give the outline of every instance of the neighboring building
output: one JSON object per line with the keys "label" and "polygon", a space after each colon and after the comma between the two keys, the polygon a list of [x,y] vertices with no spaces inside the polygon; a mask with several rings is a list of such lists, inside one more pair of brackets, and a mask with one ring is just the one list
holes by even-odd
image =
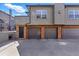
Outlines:
{"label": "neighboring building", "polygon": [[13,28],[15,24],[14,17],[0,10],[0,31],[9,31],[9,25],[11,29],[11,30],[15,30]]}
{"label": "neighboring building", "polygon": [[[26,39],[31,39],[29,38],[34,39],[32,38],[36,39],[34,38],[38,39],[36,38],[40,39],[43,39],[48,38],[46,39],[51,38],[57,38],[59,39],[64,38],[64,33],[66,33],[68,35],[70,31],[66,31],[69,30],[76,29],[76,30],[77,32],[76,32],[74,32],[78,34],[79,35],[78,33],[77,33],[78,31],[79,25],[79,4],[69,4],[59,3],[54,3],[56,4],[41,5],[43,4],[37,5],[29,5],[29,13],[28,17],[24,18],[26,17],[19,17],[21,16],[15,17],[15,19],[16,21],[17,19],[16,24],[17,37],[25,38]],[[74,37],[73,35],[72,37]]]}

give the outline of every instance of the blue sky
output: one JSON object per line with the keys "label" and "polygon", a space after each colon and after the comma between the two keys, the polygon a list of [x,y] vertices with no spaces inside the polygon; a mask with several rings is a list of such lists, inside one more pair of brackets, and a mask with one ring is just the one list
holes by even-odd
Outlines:
{"label": "blue sky", "polygon": [[0,3],[0,10],[5,11],[3,12],[9,13],[10,8],[12,10],[12,14],[13,16],[22,15],[28,15],[24,12],[28,12],[28,10],[26,6],[27,5],[29,4],[23,3],[8,3],[10,4],[4,3]]}

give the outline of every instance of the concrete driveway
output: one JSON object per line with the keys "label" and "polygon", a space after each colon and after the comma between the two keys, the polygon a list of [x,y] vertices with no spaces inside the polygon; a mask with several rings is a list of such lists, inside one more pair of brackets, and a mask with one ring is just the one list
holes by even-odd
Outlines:
{"label": "concrete driveway", "polygon": [[63,39],[59,41],[55,39],[49,39],[39,40],[35,39],[32,39],[28,40],[18,40],[18,41],[20,45],[17,47],[21,56],[79,56],[79,39]]}

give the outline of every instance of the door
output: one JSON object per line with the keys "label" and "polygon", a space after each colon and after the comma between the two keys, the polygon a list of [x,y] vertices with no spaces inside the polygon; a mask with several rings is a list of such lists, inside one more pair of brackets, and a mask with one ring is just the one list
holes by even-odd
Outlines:
{"label": "door", "polygon": [[30,27],[29,30],[29,39],[40,39],[40,28],[38,27]]}
{"label": "door", "polygon": [[51,27],[47,27],[46,29],[45,27],[45,39],[56,39],[56,29]]}
{"label": "door", "polygon": [[79,39],[79,29],[73,29],[75,28],[71,29],[66,29],[68,28],[64,29],[63,28],[63,32],[62,36],[63,34],[63,39]]}
{"label": "door", "polygon": [[24,27],[23,26],[19,26],[19,38],[24,38]]}

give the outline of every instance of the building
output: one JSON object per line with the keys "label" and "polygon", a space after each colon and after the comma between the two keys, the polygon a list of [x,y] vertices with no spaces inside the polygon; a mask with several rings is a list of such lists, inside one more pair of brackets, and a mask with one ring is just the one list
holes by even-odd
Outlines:
{"label": "building", "polygon": [[13,29],[14,31],[15,20],[14,22],[14,17],[7,13],[0,10],[0,31],[9,31],[9,25],[12,31]]}
{"label": "building", "polygon": [[[69,36],[69,32],[77,31],[74,33],[77,33],[77,34],[74,35],[77,36],[79,35],[78,33],[77,32],[79,32],[79,4],[69,4],[59,3],[55,3],[53,4],[49,4],[45,5],[41,4],[35,5],[29,5],[29,14],[26,18],[21,16],[16,16],[15,19],[16,21],[17,19],[16,24],[16,28],[17,34],[16,32],[17,38],[33,39],[50,39],[55,38],[60,39],[64,38],[65,35]],[[72,36],[70,36],[70,38],[74,37],[73,34],[73,32],[72,34],[71,32]],[[65,33],[67,34],[64,34]]]}

